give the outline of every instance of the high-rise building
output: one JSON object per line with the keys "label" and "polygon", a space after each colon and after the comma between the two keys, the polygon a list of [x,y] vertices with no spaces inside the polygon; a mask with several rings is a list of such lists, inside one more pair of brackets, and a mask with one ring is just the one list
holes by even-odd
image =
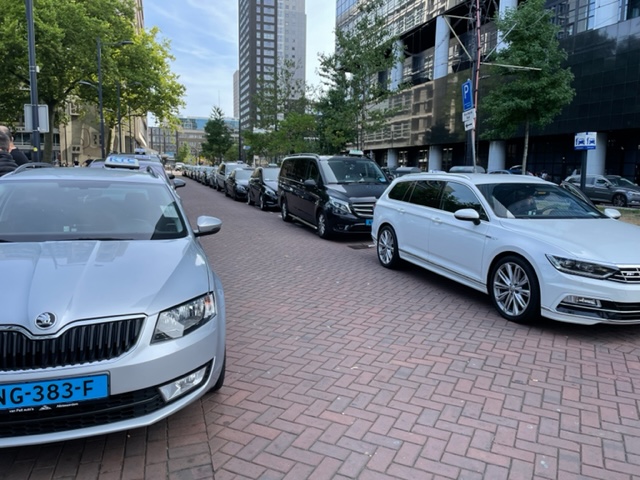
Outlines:
{"label": "high-rise building", "polygon": [[[640,0],[614,0],[606,3],[589,0],[546,0],[546,7],[554,12],[553,22],[560,27],[559,44],[568,54],[566,65],[574,74],[573,88],[577,91],[574,99],[550,125],[543,129],[532,130],[529,142],[528,167],[535,172],[546,171],[556,182],[580,166],[584,152],[574,148],[575,135],[580,132],[597,132],[596,148],[587,152],[587,173],[619,174],[640,182],[640,76]],[[419,166],[425,169],[447,170],[451,165],[470,164],[469,136],[464,125],[461,86],[472,74],[472,62],[467,52],[473,52],[476,23],[472,15],[476,0],[385,0],[381,12],[393,34],[397,35],[405,58],[384,77],[410,83],[411,87],[388,100],[398,111],[384,130],[365,136],[365,148],[383,165]],[[497,141],[479,140],[476,158],[479,164],[491,170],[522,164],[524,131],[520,131],[513,138]],[[498,36],[492,20],[496,12],[517,7],[518,0],[481,0],[481,62],[498,45]],[[371,0],[337,0],[336,29],[348,28],[359,17],[358,5]],[[481,65],[479,94],[491,87]],[[480,126],[483,118],[481,94],[476,107]]]}
{"label": "high-rise building", "polygon": [[253,100],[258,88],[265,88],[277,81],[278,69],[285,61],[293,63],[295,70],[294,78],[305,82],[306,52],[306,25],[305,0],[239,0],[239,81],[238,88],[240,125],[242,130],[251,129],[258,113]]}

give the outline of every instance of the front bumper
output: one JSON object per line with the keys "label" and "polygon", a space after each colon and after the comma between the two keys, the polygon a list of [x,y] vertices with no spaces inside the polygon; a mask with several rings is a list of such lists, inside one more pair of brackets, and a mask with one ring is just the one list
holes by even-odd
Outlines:
{"label": "front bumper", "polygon": [[590,325],[601,323],[610,324],[640,324],[640,283],[632,284],[594,279],[561,273],[550,267],[540,278],[542,315],[551,319],[571,323]]}
{"label": "front bumper", "polygon": [[340,215],[335,213],[329,212],[327,218],[329,223],[330,231],[338,233],[371,233],[372,218],[365,218],[353,215]]}
{"label": "front bumper", "polygon": [[[109,382],[109,396],[103,399],[38,407],[0,410],[0,447],[11,447],[74,439],[148,426],[174,413],[197,399],[213,387],[222,372],[224,360],[224,312],[217,315],[199,329],[180,339],[153,345],[149,344],[157,316],[147,318],[144,331],[135,348],[118,358],[87,364],[27,371],[13,371],[0,373],[0,385],[81,377],[107,373]],[[169,401],[165,401],[159,388],[200,370],[204,371],[204,377],[198,385]]]}

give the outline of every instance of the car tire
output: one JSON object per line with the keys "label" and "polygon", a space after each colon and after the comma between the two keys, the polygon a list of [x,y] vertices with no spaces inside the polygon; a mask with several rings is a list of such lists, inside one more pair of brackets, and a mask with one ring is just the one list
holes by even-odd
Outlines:
{"label": "car tire", "polygon": [[540,289],[537,277],[531,265],[521,257],[513,255],[502,257],[491,270],[487,287],[489,295],[494,306],[502,317],[512,322],[522,324],[528,324],[540,317]]}
{"label": "car tire", "polygon": [[215,392],[221,389],[224,384],[225,379],[226,375],[226,350],[225,350],[221,372],[215,384],[210,388],[209,392]]}
{"label": "car tire", "polygon": [[378,233],[376,248],[377,256],[380,263],[383,267],[391,269],[397,268],[400,264],[399,250],[398,246],[397,237],[392,227],[388,226],[383,226]]}
{"label": "car tire", "polygon": [[625,196],[621,194],[617,194],[613,196],[612,201],[613,205],[617,207],[626,207],[627,205],[627,200]]}
{"label": "car tire", "polygon": [[265,197],[261,194],[260,193],[259,200],[259,204],[260,210],[265,211],[267,210],[267,207],[264,198]]}
{"label": "car tire", "polygon": [[331,237],[331,230],[327,216],[324,211],[320,211],[317,215],[316,220],[317,230],[316,228],[317,233],[320,238],[327,239]]}
{"label": "car tire", "polygon": [[289,213],[288,206],[286,199],[283,198],[281,202],[281,216],[284,222],[290,222],[293,220],[292,219]]}

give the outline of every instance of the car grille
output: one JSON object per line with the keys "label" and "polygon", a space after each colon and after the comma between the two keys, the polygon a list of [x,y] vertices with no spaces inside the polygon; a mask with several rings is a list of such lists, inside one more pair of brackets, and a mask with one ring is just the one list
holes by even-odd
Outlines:
{"label": "car grille", "polygon": [[358,216],[365,218],[373,218],[373,213],[375,202],[368,202],[366,203],[353,203],[351,206],[354,213]]}
{"label": "car grille", "polygon": [[627,266],[625,267],[621,267],[619,271],[608,279],[619,282],[624,283],[631,283],[633,284],[640,283],[640,267],[631,267]]}
{"label": "car grille", "polygon": [[130,350],[137,343],[145,318],[138,318],[77,326],[72,328],[55,338],[30,338],[22,332],[13,330],[9,331],[0,331],[0,371],[29,370],[83,364],[116,358]]}

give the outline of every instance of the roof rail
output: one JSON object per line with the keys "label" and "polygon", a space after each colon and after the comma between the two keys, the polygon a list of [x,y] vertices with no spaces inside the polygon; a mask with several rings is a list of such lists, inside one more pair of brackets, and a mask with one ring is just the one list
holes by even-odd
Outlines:
{"label": "roof rail", "polygon": [[287,155],[287,157],[308,156],[320,157],[320,155],[316,153],[294,153],[294,154]]}
{"label": "roof rail", "polygon": [[50,163],[44,162],[28,162],[30,163],[23,164],[11,172],[9,173],[15,174],[19,173],[28,169],[43,168],[54,168],[54,165]]}

